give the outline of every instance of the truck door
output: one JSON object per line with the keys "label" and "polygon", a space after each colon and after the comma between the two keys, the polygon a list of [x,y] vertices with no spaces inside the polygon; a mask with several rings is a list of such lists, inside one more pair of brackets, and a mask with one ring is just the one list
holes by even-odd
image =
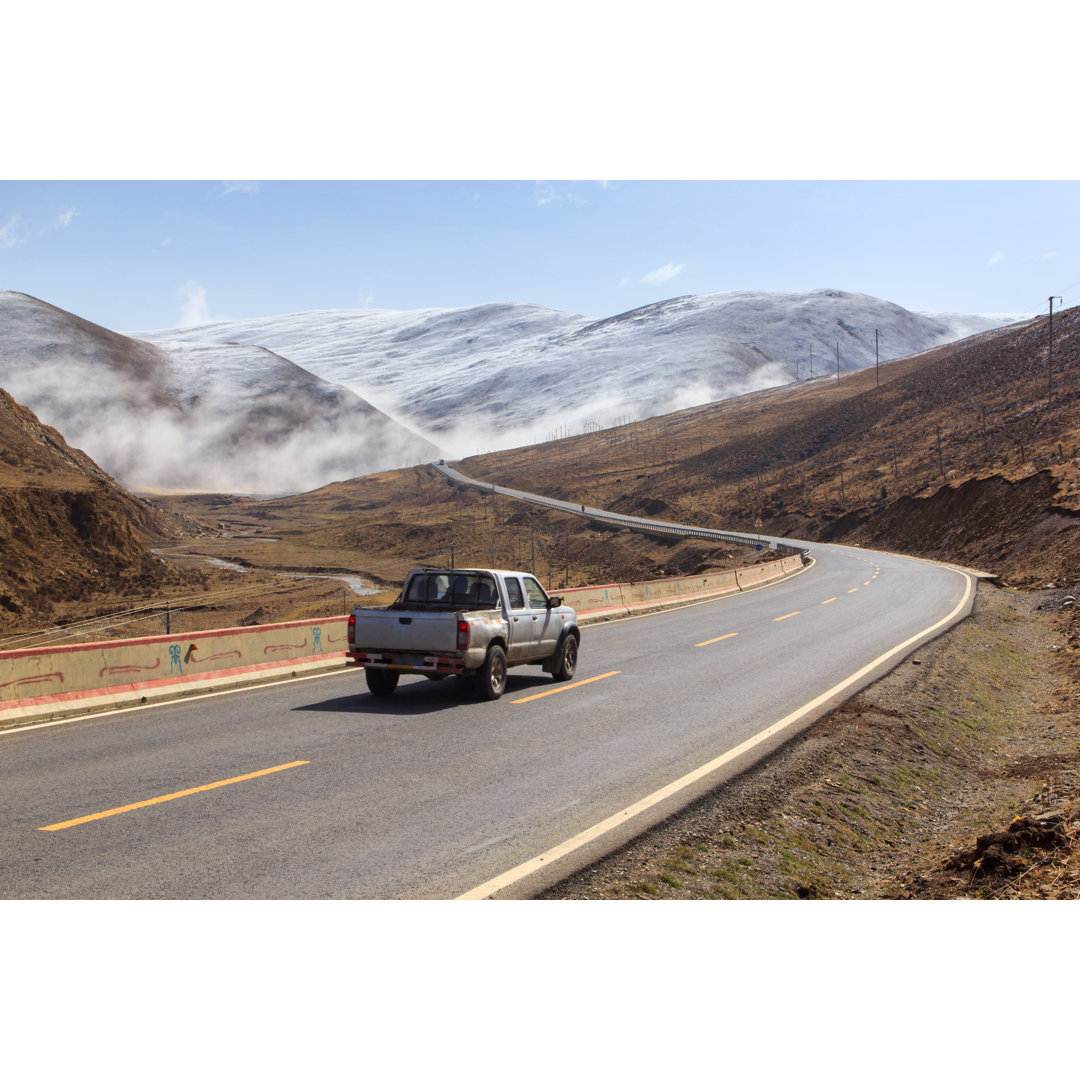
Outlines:
{"label": "truck door", "polygon": [[524,593],[520,578],[507,576],[504,579],[509,607],[508,616],[509,637],[508,658],[511,662],[522,660],[533,655],[536,650],[538,625],[537,613],[533,611]]}
{"label": "truck door", "polygon": [[564,623],[561,617],[553,613],[547,606],[548,596],[535,578],[525,575],[522,579],[531,608],[536,618],[536,636],[534,654],[540,658],[545,659],[553,653],[561,635]]}

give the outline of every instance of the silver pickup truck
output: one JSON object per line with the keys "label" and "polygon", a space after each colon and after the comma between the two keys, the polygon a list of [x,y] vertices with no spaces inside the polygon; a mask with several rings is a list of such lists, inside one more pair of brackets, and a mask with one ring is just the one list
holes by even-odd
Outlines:
{"label": "silver pickup truck", "polygon": [[528,573],[482,569],[423,569],[411,570],[397,599],[387,609],[354,609],[349,617],[347,662],[364,667],[368,688],[376,695],[392,694],[402,673],[421,674],[434,681],[450,675],[474,677],[479,697],[493,701],[503,694],[510,666],[538,664],[558,682],[572,679],[576,670],[580,635],[574,609],[563,605],[560,597],[549,597],[535,577]]}

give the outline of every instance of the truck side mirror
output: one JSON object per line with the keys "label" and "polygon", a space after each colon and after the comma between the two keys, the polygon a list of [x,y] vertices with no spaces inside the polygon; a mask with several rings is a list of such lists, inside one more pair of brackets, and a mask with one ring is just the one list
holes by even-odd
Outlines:
{"label": "truck side mirror", "polygon": [[562,606],[562,597],[556,596],[554,597],[548,597],[547,604],[548,609],[560,607]]}

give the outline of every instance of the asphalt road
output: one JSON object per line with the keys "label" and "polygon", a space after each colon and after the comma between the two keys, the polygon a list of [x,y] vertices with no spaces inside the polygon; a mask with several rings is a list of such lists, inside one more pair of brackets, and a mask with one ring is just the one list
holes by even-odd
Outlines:
{"label": "asphalt road", "polygon": [[[852,549],[809,546],[817,561],[798,576],[763,589],[654,615],[585,627],[576,680],[559,685],[535,669],[515,669],[501,701],[480,703],[465,681],[404,678],[392,698],[370,696],[358,670],[0,733],[0,898],[450,898],[465,895],[526,895],[611,847],[773,745],[769,740],[726,762],[722,756],[779,722],[791,721],[775,738],[781,739],[898,662],[924,635],[966,615],[974,585],[965,574],[932,564]],[[652,794],[671,784],[670,798],[653,805]],[[705,765],[708,773],[690,783],[682,780]]]}

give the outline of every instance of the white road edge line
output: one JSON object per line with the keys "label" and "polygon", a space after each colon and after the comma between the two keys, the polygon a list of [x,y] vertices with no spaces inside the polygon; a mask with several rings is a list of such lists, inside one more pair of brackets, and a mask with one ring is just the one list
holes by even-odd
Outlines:
{"label": "white road edge line", "polygon": [[960,601],[947,616],[892,648],[819,696],[739,745],[635,803],[541,854],[458,896],[456,900],[473,900],[488,899],[498,892],[585,845],[710,774],[799,720],[856,682],[875,668],[920,639],[948,624],[967,604],[975,579],[969,574],[953,569],[957,573],[961,573],[965,580],[965,591]]}

